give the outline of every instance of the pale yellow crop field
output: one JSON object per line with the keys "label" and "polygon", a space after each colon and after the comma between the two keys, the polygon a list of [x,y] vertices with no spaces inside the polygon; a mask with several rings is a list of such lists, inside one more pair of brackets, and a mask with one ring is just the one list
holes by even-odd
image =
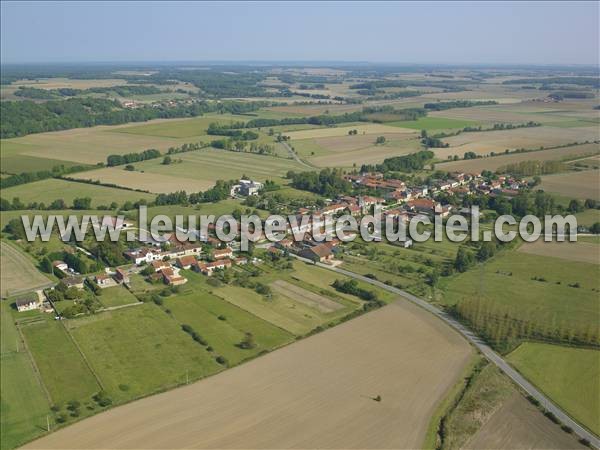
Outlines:
{"label": "pale yellow crop field", "polygon": [[562,128],[542,126],[538,127],[494,131],[462,133],[442,140],[451,146],[435,150],[438,157],[444,159],[456,155],[462,157],[465,152],[474,152],[481,155],[487,155],[492,152],[501,153],[507,149],[512,150],[523,148],[528,149],[537,149],[542,146],[549,147],[568,144],[576,142],[593,141],[600,139],[598,128],[593,127]]}
{"label": "pale yellow crop field", "polygon": [[[455,332],[433,316],[416,306],[399,301],[194,384],[128,404],[74,424],[29,444],[24,448],[105,448],[210,448],[214,449],[335,448],[381,449],[386,448],[418,448],[422,445],[430,418],[437,405],[461,376],[473,354],[469,345]],[[381,395],[381,402],[372,400]]]}
{"label": "pale yellow crop field", "polygon": [[600,201],[600,171],[596,170],[589,170],[580,172],[571,172],[563,174],[559,174],[543,176],[540,188],[548,192],[559,194],[571,198],[586,199],[588,198]]}
{"label": "pale yellow crop field", "polygon": [[113,184],[132,189],[139,189],[154,193],[169,193],[184,190],[189,193],[193,192],[204,191],[214,185],[214,180],[201,180],[163,174],[135,171],[126,171],[121,167],[105,168],[84,172],[80,172],[70,175],[71,178],[96,181],[107,184]]}
{"label": "pale yellow crop field", "polygon": [[28,258],[8,243],[0,242],[0,265],[1,281],[0,285],[2,290],[0,294],[3,298],[11,295],[15,295],[21,292],[37,289],[51,285],[52,283],[49,279],[42,275]]}
{"label": "pale yellow crop field", "polygon": [[[579,145],[539,151],[518,153],[466,160],[451,161],[436,164],[437,169],[448,171],[479,172],[483,170],[489,170],[494,171],[503,166],[524,161],[535,161],[558,160],[569,159],[594,154],[600,153],[600,145],[596,144],[584,144]],[[446,149],[435,149],[435,153],[438,158],[443,158],[447,155]]]}
{"label": "pale yellow crop field", "polygon": [[520,252],[542,256],[546,256],[559,258],[572,261],[576,261],[595,264],[600,264],[600,247],[598,244],[589,242],[546,242],[542,240],[535,241],[537,242],[523,244],[518,250]]}

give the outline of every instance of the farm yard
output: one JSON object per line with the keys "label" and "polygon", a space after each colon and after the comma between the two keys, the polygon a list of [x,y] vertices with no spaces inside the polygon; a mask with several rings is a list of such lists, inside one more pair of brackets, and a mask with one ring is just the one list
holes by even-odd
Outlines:
{"label": "farm yard", "polygon": [[[416,448],[422,443],[432,410],[461,374],[471,357],[469,346],[455,333],[418,308],[404,303],[395,303],[371,313],[200,382],[166,393],[126,405],[107,414],[101,414],[28,444],[25,448],[88,448],[100,445],[114,448],[123,446],[185,448],[230,448],[237,447],[262,448],[287,447],[308,448],[314,446],[348,448]],[[171,418],[168,432],[155,425],[164,422],[165,417]],[[298,429],[297,417],[302,417],[303,429]],[[294,404],[294,414],[287,414],[290,404]],[[371,399],[377,395],[383,399],[381,404]],[[332,415],[332,409],[345,413]],[[246,417],[254,417],[250,424]]]}
{"label": "farm yard", "polygon": [[0,263],[2,267],[0,284],[2,290],[1,294],[2,298],[6,297],[30,290],[43,288],[53,284],[50,280],[41,274],[34,265],[32,260],[18,250],[12,245],[2,241],[0,244]]}

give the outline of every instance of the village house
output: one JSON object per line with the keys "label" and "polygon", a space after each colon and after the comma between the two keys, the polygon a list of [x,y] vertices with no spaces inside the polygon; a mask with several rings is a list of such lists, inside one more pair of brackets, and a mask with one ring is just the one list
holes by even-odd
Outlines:
{"label": "village house", "polygon": [[149,263],[163,258],[159,250],[150,248],[145,248],[141,248],[124,252],[124,254],[127,258],[131,260],[137,265],[144,263]]}
{"label": "village house", "polygon": [[101,288],[110,286],[114,283],[111,277],[105,274],[99,274],[94,277],[95,283]]}
{"label": "village house", "polygon": [[161,269],[160,273],[162,274],[164,282],[169,285],[174,286],[185,284],[187,281],[187,279],[179,275],[178,271],[172,268],[165,268]]}
{"label": "village house", "polygon": [[150,264],[154,269],[155,272],[160,272],[162,269],[171,267],[171,265],[168,261],[158,260],[156,261],[152,261]]}
{"label": "village house", "polygon": [[226,258],[230,258],[233,257],[233,250],[230,248],[226,248],[224,249],[217,249],[213,250],[212,254],[213,258],[217,260]]}
{"label": "village house", "polygon": [[84,289],[84,281],[83,277],[79,277],[74,276],[70,277],[62,278],[61,283],[68,288],[73,287],[82,290]]}
{"label": "village house", "polygon": [[58,260],[54,261],[52,263],[53,268],[65,273],[68,271],[68,266],[65,262]]}
{"label": "village house", "polygon": [[375,197],[369,196],[360,196],[358,201],[358,205],[362,208],[363,213],[365,214],[369,213],[370,208],[374,206],[381,205],[386,201],[382,198]]}
{"label": "village house", "polygon": [[17,299],[15,303],[17,308],[18,312],[23,312],[38,309],[39,305],[39,301],[36,295],[30,295],[32,296],[22,297]]}
{"label": "village house", "polygon": [[248,258],[243,256],[236,257],[234,261],[236,265],[246,265],[248,262]]}
{"label": "village house", "polygon": [[188,255],[187,256],[183,256],[178,258],[176,264],[177,262],[177,266],[183,269],[189,269],[193,266],[197,264],[197,259],[194,257],[196,256]]}
{"label": "village house", "polygon": [[309,259],[315,262],[324,262],[332,260],[334,256],[331,249],[328,245],[323,244],[319,244],[314,246],[305,248],[299,251],[298,255],[304,258]]}
{"label": "village house", "polygon": [[213,272],[218,269],[223,269],[231,267],[232,263],[230,259],[225,259],[217,261],[204,263],[205,262],[199,262],[196,267],[202,273],[207,276],[212,276]]}
{"label": "village house", "polygon": [[114,277],[117,282],[118,283],[129,284],[130,280],[129,276],[123,269],[117,268],[115,272],[115,276]]}

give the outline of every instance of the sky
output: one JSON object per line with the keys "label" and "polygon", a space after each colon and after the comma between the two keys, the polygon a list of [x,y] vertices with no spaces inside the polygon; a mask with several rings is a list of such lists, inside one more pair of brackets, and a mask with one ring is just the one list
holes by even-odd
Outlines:
{"label": "sky", "polygon": [[235,61],[354,61],[400,63],[475,64],[599,64],[599,2],[533,2],[529,3],[447,2],[416,3],[368,2],[203,2],[32,2],[3,0],[1,4],[0,50],[2,63],[42,62]]}

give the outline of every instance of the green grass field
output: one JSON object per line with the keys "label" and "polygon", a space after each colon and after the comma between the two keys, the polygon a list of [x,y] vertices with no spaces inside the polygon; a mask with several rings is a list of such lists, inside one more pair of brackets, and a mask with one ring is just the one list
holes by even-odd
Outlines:
{"label": "green grass field", "polygon": [[211,123],[217,123],[225,125],[235,122],[245,122],[250,119],[246,116],[238,116],[227,114],[219,115],[215,114],[180,120],[169,120],[158,123],[129,126],[118,129],[118,132],[123,133],[142,135],[179,138],[184,138],[204,136],[206,140],[215,139],[216,137],[206,135],[206,130]]}
{"label": "green grass field", "polygon": [[136,303],[138,302],[137,298],[123,286],[116,286],[101,289],[101,295],[98,297],[101,303],[106,307],[112,307],[119,306]]}
{"label": "green grass field", "polygon": [[2,438],[0,448],[4,449],[13,448],[45,431],[46,423],[46,417],[50,412],[50,406],[25,348],[22,343],[15,325],[8,301],[2,301],[0,305],[1,331],[1,350],[2,372],[0,387],[1,408],[0,421]]}
{"label": "green grass field", "polygon": [[109,205],[114,201],[121,204],[127,201],[137,201],[141,199],[152,200],[156,197],[150,194],[115,188],[75,182],[59,179],[48,179],[44,180],[12,187],[8,188],[2,190],[2,197],[10,201],[17,196],[25,205],[34,202],[42,202],[48,205],[54,200],[61,199],[65,201],[68,206],[72,205],[73,199],[78,198],[88,197],[92,199],[92,206]]}
{"label": "green grass field", "polygon": [[475,126],[479,123],[469,120],[453,119],[438,117],[426,117],[411,121],[405,121],[387,122],[386,125],[396,126],[396,127],[430,131],[431,130],[454,129],[464,128],[468,126]]}
{"label": "green grass field", "polygon": [[508,360],[526,377],[573,417],[597,435],[600,434],[600,386],[597,382],[600,378],[600,351],[595,350],[571,348],[554,345],[527,342],[522,344],[508,356]]}
{"label": "green grass field", "polygon": [[[219,179],[225,180],[238,179],[243,175],[261,181],[268,179],[283,182],[282,178],[290,170],[301,171],[307,168],[290,159],[246,153],[208,149],[201,151],[185,153],[178,155],[182,162],[168,165],[161,164],[161,160],[151,160],[136,164],[136,169],[146,172],[175,176],[184,179],[206,180],[212,183]],[[185,190],[185,183],[183,179],[181,189]]]}
{"label": "green grass field", "polygon": [[[263,351],[272,349],[294,340],[292,334],[210,293],[209,287],[206,283],[206,277],[191,271],[185,271],[185,276],[188,280],[187,284],[182,287],[182,293],[168,298],[165,302],[165,307],[171,310],[174,317],[180,324],[190,324],[214,349],[216,354],[224,356],[232,366]],[[253,333],[257,346],[253,349],[242,349],[237,346],[244,338],[246,332]],[[219,320],[218,316],[224,316],[226,320]]]}
{"label": "green grass field", "polygon": [[220,367],[201,345],[196,343],[180,329],[179,324],[163,311],[153,304],[146,304],[70,321],[68,325],[73,336],[97,373],[111,397],[118,402],[146,395],[178,385],[186,381],[186,373],[191,381],[219,371]]}
{"label": "green grass field", "polygon": [[[596,326],[600,319],[598,309],[598,269],[597,265],[571,261],[567,263],[562,259],[532,255],[514,251],[505,251],[480,267],[452,277],[441,279],[440,287],[443,292],[442,302],[450,306],[463,299],[481,297],[500,306],[507,307],[522,318],[534,318],[540,324],[551,327],[562,323],[583,332],[590,326]],[[546,282],[532,280],[533,277],[544,277]],[[568,284],[580,283],[580,288],[568,287]]]}
{"label": "green grass field", "polygon": [[600,222],[600,210],[596,209],[589,209],[581,213],[576,214],[577,222],[578,225],[589,226],[597,222]]}
{"label": "green grass field", "polygon": [[68,335],[62,323],[55,321],[51,315],[43,315],[40,321],[22,326],[22,330],[29,348],[34,358],[54,404],[63,404],[72,400],[85,401],[99,391],[100,387],[77,348]]}

